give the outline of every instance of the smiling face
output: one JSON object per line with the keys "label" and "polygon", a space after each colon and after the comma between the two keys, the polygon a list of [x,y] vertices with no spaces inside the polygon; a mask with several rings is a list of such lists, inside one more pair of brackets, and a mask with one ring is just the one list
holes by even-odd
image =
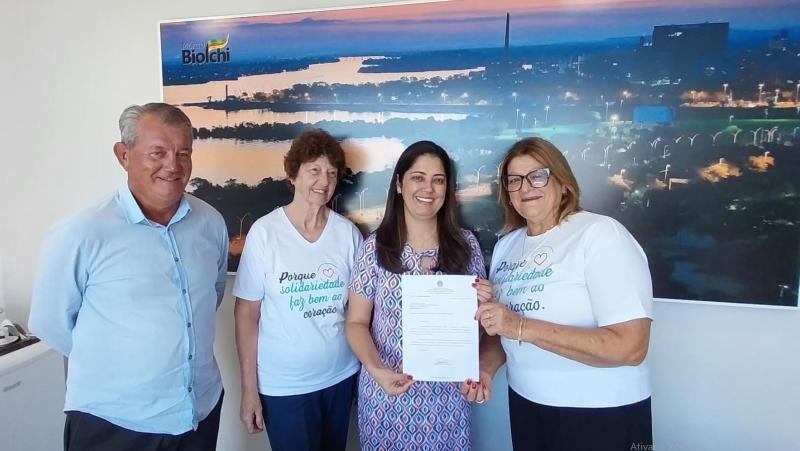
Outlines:
{"label": "smiling face", "polygon": [[137,136],[134,144],[131,148],[121,142],[117,143],[114,148],[115,155],[128,174],[128,186],[144,213],[149,219],[161,222],[164,215],[171,217],[178,207],[191,175],[192,167],[192,131],[186,127],[165,124],[156,116],[149,114],[142,114],[137,127]]}
{"label": "smiling face", "polygon": [[441,160],[433,154],[423,154],[418,157],[407,171],[402,175],[402,179],[396,183],[396,191],[402,195],[406,217],[423,220],[435,219],[445,200],[447,181],[444,167]]}
{"label": "smiling face", "polygon": [[294,201],[298,201],[315,206],[324,206],[329,202],[336,188],[338,172],[336,167],[332,165],[326,156],[321,156],[314,160],[301,163],[295,178],[291,180],[294,187]]}
{"label": "smiling face", "polygon": [[[522,187],[517,191],[509,192],[509,198],[512,205],[519,214],[526,220],[529,232],[536,234],[542,233],[558,223],[560,205],[563,193],[563,186],[551,175],[546,186],[534,189],[527,180],[523,180]],[[520,155],[509,161],[507,168],[507,175],[518,175],[523,177],[533,171],[545,166],[530,155]]]}

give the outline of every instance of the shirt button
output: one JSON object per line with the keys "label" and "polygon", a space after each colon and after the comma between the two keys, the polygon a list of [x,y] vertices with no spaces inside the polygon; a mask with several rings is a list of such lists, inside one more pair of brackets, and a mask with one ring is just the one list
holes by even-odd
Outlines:
{"label": "shirt button", "polygon": [[188,387],[188,392],[192,392],[192,387]]}
{"label": "shirt button", "polygon": [[191,353],[188,357],[188,360],[192,360],[193,359],[193,355]]}
{"label": "shirt button", "polygon": [[185,294],[187,293],[187,290],[186,289],[182,289],[182,293]]}
{"label": "shirt button", "polygon": [[178,257],[174,257],[174,261],[177,262],[179,261],[179,258]]}
{"label": "shirt button", "polygon": [[191,322],[187,322],[187,328],[191,328],[192,324]]}

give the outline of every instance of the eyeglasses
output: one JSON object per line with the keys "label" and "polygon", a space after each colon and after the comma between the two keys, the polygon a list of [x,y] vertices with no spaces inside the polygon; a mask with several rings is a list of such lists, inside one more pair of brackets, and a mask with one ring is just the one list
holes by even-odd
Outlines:
{"label": "eyeglasses", "polygon": [[502,180],[504,186],[508,192],[512,192],[519,191],[523,185],[523,179],[527,180],[529,184],[532,188],[540,188],[548,185],[550,174],[550,168],[540,168],[530,172],[524,176],[520,175],[505,175]]}

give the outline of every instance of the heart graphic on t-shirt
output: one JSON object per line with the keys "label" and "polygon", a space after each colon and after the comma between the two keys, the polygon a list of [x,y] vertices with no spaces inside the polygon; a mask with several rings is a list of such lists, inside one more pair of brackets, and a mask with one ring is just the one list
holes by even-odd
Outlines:
{"label": "heart graphic on t-shirt", "polygon": [[336,278],[338,273],[336,267],[332,264],[327,262],[320,265],[318,269],[318,274],[320,274],[322,278],[329,280]]}
{"label": "heart graphic on t-shirt", "polygon": [[533,260],[536,264],[541,266],[542,265],[546,262],[548,258],[548,255],[545,251],[534,256]]}

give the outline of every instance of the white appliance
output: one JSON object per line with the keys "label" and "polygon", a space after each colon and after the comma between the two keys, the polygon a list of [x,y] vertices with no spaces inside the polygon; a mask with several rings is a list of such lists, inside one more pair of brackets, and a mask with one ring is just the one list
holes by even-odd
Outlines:
{"label": "white appliance", "polygon": [[63,450],[63,430],[65,417],[63,410],[65,395],[65,370],[63,357],[43,343],[39,342],[0,356],[0,449],[10,451],[51,451]]}

